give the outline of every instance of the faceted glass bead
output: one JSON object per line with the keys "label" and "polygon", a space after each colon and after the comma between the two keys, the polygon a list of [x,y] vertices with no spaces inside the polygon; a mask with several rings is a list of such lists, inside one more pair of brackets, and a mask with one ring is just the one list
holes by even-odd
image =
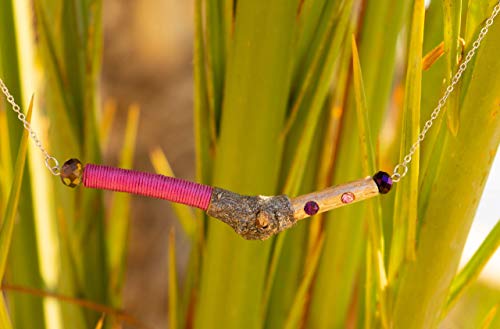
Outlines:
{"label": "faceted glass bead", "polygon": [[60,175],[61,179],[64,184],[69,187],[74,188],[81,184],[82,180],[83,172],[83,166],[81,162],[77,159],[71,159],[66,161],[62,167],[61,166]]}
{"label": "faceted glass bead", "polygon": [[373,179],[377,185],[380,193],[384,194],[388,193],[391,189],[393,182],[390,175],[387,173],[382,171],[378,171],[373,177]]}
{"label": "faceted glass bead", "polygon": [[319,205],[314,201],[310,201],[305,204],[304,209],[305,213],[309,215],[310,216],[315,215],[319,210]]}

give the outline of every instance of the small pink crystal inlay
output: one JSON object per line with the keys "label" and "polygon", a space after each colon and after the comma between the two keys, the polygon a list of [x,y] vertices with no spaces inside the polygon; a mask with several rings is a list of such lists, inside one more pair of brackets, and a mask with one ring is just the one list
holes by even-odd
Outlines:
{"label": "small pink crystal inlay", "polygon": [[348,204],[354,201],[355,199],[355,195],[351,192],[345,192],[347,193],[343,193],[341,197],[341,201],[346,204]]}

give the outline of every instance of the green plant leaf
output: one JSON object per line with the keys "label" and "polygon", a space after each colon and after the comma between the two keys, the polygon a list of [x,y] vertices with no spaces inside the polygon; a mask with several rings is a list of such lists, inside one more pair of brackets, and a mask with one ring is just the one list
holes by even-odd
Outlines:
{"label": "green plant leaf", "polygon": [[[462,48],[460,38],[462,11],[462,0],[443,0],[444,24],[444,51],[446,58],[446,79],[449,84],[457,69]],[[459,92],[452,95],[448,100],[446,110],[448,126],[453,135],[457,134],[459,123]],[[458,90],[460,85],[454,87]]]}
{"label": "green plant leaf", "polygon": [[213,114],[210,110],[210,105],[208,99],[208,85],[205,67],[206,52],[204,43],[203,22],[203,15],[202,0],[195,0],[195,7],[194,23],[195,27],[194,48],[194,109],[194,125],[196,149],[196,169],[197,179],[201,182],[207,184],[211,183],[211,165],[215,151],[215,142],[216,138],[215,129],[215,118]]}
{"label": "green plant leaf", "polygon": [[[283,126],[289,94],[290,78],[290,67],[296,26],[297,0],[285,1],[244,0],[238,1],[231,54],[227,65],[221,126],[214,169],[214,185],[245,194],[274,194],[277,190],[282,146],[277,139]],[[224,224],[209,219],[194,328],[217,328],[258,327],[261,320],[263,291],[259,288],[264,286],[272,241],[254,242],[245,241]],[[222,304],[230,307],[225,313],[223,322],[219,311]]]}
{"label": "green plant leaf", "polygon": [[477,278],[488,261],[500,246],[500,219],[492,230],[466,265],[454,279],[451,285],[446,304],[443,311],[443,316],[447,315],[446,314],[463,293],[466,288]]}
{"label": "green plant leaf", "polygon": [[[311,257],[319,236],[315,236],[314,239],[308,241],[308,228],[312,221],[301,221],[296,227],[285,234],[281,234],[276,238],[267,277],[264,297],[263,302],[266,328],[280,328],[286,325],[288,318],[288,314],[292,307],[296,293],[288,287],[294,287],[299,285],[304,273],[305,262]],[[314,142],[306,169],[306,172],[316,172],[319,165],[321,153],[321,143]],[[299,193],[308,193],[316,188],[317,178],[313,175],[307,175],[301,185]],[[321,128],[315,131],[314,141],[321,141],[325,139],[325,129],[322,129],[326,124],[327,111],[323,111],[321,121],[320,119]],[[300,131],[294,131],[289,136],[300,135]],[[284,162],[292,159],[284,158]],[[268,293],[270,293],[270,298],[266,299]],[[302,249],[295,246],[304,246]]]}
{"label": "green plant leaf", "polygon": [[104,313],[98,321],[94,329],[102,329],[104,325],[106,316],[105,315]]}
{"label": "green plant leaf", "polygon": [[[301,79],[298,82],[297,93],[292,106],[281,136],[284,139],[297,121],[298,113],[309,93],[313,92],[316,87],[316,76],[325,70],[333,70],[333,66],[335,59],[335,55],[330,57],[328,64],[326,54],[332,52],[336,55],[338,44],[332,43],[332,35],[335,35],[336,25],[339,21],[338,16],[342,12],[338,2],[332,1],[327,4],[322,13],[319,23],[314,19],[319,13],[316,12],[322,7],[321,1],[314,4],[314,9],[309,9],[307,5],[305,9],[309,16],[304,13],[300,16],[303,24],[299,38],[297,49],[298,55],[294,64],[299,66],[295,70],[296,79]],[[345,26],[340,25],[340,31],[337,31],[337,36],[341,36],[342,30]],[[313,26],[315,29],[316,33],[312,34]],[[344,17],[348,14],[344,10]],[[325,79],[322,84],[325,85]]]}
{"label": "green plant leaf", "polygon": [[[393,234],[389,266],[389,281],[393,281],[398,274],[403,263],[407,260],[411,261],[415,259],[417,221],[418,217],[419,173],[420,150],[417,148],[411,157],[412,161],[408,171],[408,175],[404,178],[406,184],[398,184],[396,191],[396,198],[394,212]],[[400,158],[404,157],[410,149],[413,143],[418,140],[420,128],[421,87],[422,81],[422,63],[425,11],[425,5],[423,0],[416,0],[414,6],[411,23],[410,39],[407,70],[405,98],[403,114],[403,121],[401,137]]]}
{"label": "green plant leaf", "polygon": [[[15,227],[13,233],[5,275],[5,279],[11,283],[19,283],[28,284],[38,287],[42,286],[36,231],[35,214],[33,200],[33,189],[31,185],[32,179],[29,175],[25,175],[22,181],[21,193]],[[24,23],[27,19],[25,13],[21,10],[24,3],[8,0],[0,0],[0,7],[0,49],[0,69],[3,80],[18,104],[23,108],[27,106],[23,88],[26,84],[24,74],[30,75],[30,56],[21,50],[27,40],[22,37],[28,28]],[[42,302],[30,296],[24,296],[8,295],[9,312],[13,325],[17,328],[44,327],[45,319]],[[11,168],[6,170],[10,174],[9,181],[3,182],[8,185],[5,190],[11,190],[11,185],[14,179],[13,175],[15,159],[20,148],[23,130],[16,114],[7,103],[3,103],[9,106],[4,108],[9,110],[6,112],[9,138],[5,142],[9,143],[10,153],[10,161],[3,164]],[[6,206],[9,191],[3,198],[3,206]]]}
{"label": "green plant leaf", "polygon": [[214,136],[217,136],[218,127],[222,109],[222,98],[224,87],[224,79],[226,67],[226,57],[229,51],[229,41],[226,42],[227,34],[231,30],[227,25],[230,21],[228,10],[228,1],[218,0],[210,0],[205,2],[206,20],[206,32],[205,36],[206,40],[205,47],[206,51],[205,55],[207,56],[206,65],[207,86],[210,115],[210,126],[213,131]]}
{"label": "green plant leaf", "polygon": [[169,234],[168,263],[168,276],[169,298],[168,308],[169,320],[169,328],[174,329],[179,328],[178,323],[178,313],[179,309],[178,300],[178,293],[177,274],[176,269],[177,265],[176,260],[176,251],[175,232],[172,228]]}
{"label": "green plant leaf", "polygon": [[0,325],[5,329],[13,329],[12,324],[10,320],[5,302],[3,295],[0,299]]}
{"label": "green plant leaf", "polygon": [[485,318],[482,323],[480,329],[488,329],[493,328],[492,325],[496,315],[497,315],[500,304],[497,304],[490,310]]}
{"label": "green plant leaf", "polygon": [[[114,193],[110,202],[109,220],[107,234],[107,255],[110,271],[110,294],[113,306],[117,307],[121,307],[121,293],[123,289],[123,282],[125,273],[128,242],[129,238],[130,222],[130,207],[131,195],[124,193]],[[131,169],[133,165],[138,128],[140,111],[138,105],[132,105],[129,109],[119,164],[121,168]]]}
{"label": "green plant leaf", "polygon": [[370,115],[370,123],[373,142],[377,142],[378,133],[387,111],[387,107],[391,105],[391,95],[394,84],[398,79],[395,75],[399,72],[400,68],[397,62],[398,39],[401,35],[401,31],[413,4],[413,0],[381,0],[377,1],[368,1],[364,3],[365,8],[362,14],[362,23],[360,27],[358,42],[360,55],[360,62],[362,63],[367,105]]}
{"label": "green plant leaf", "polygon": [[323,246],[324,240],[324,235],[321,235],[314,247],[312,252],[307,260],[305,267],[304,275],[300,283],[284,328],[289,329],[300,328],[300,323],[304,316],[305,312],[305,307],[307,303],[307,295],[309,291],[311,283],[314,277],[317,267]]}
{"label": "green plant leaf", "polygon": [[[193,210],[187,206],[180,204],[174,203],[170,203],[171,206],[180,222],[185,234],[194,242],[196,239],[197,230],[201,227],[198,225],[199,221],[195,216]],[[152,163],[157,173],[168,176],[175,177],[174,173],[167,158],[161,149],[157,148],[151,152],[150,157]]]}
{"label": "green plant leaf", "polygon": [[[16,215],[18,214],[18,209],[21,192],[21,188],[24,174],[29,137],[29,133],[25,130],[22,137],[14,169],[12,185],[4,216],[2,219],[0,230],[0,281],[3,281],[6,266],[11,244],[15,222]],[[4,329],[12,328],[12,325],[8,316],[4,301],[2,296],[1,300],[0,311],[0,323]],[[28,123],[31,119],[34,98],[32,96],[26,117]]]}
{"label": "green plant leaf", "polygon": [[[384,329],[387,327],[387,309],[385,304],[384,291],[387,285],[387,278],[385,270],[384,249],[384,239],[382,233],[381,208],[379,200],[371,200],[369,204],[368,222],[368,226],[371,248],[367,248],[368,257],[372,257],[371,261],[367,262],[368,265],[373,266],[373,269],[367,269],[368,273],[372,273],[375,279],[378,296],[380,296],[380,313]],[[362,159],[363,175],[369,175],[375,173],[375,156],[371,136],[365,92],[358,52],[354,36],[352,36],[353,77],[358,122]],[[372,288],[369,285],[365,288],[370,292]],[[370,303],[370,299],[367,297],[366,303]]]}
{"label": "green plant leaf", "polygon": [[3,107],[3,102],[0,102],[0,174],[3,178],[0,182],[1,189],[0,190],[0,217],[3,217],[5,208],[5,203],[9,195],[10,191],[10,182],[12,181],[11,154],[10,144],[9,131],[7,123],[7,118],[6,111]]}
{"label": "green plant leaf", "polygon": [[318,124],[330,86],[333,80],[333,75],[336,61],[340,53],[340,48],[349,28],[349,20],[353,2],[352,0],[348,0],[343,5],[338,24],[332,36],[331,44],[326,55],[326,59],[321,71],[316,89],[310,105],[306,121],[309,128],[303,130],[300,140],[295,153],[295,157],[292,163],[284,189],[288,193],[293,196],[298,193],[309,157],[316,128]]}
{"label": "green plant leaf", "polygon": [[117,108],[116,101],[112,100],[108,100],[104,106],[102,118],[100,124],[99,134],[100,138],[100,144],[105,148],[108,146],[110,135],[112,131],[112,127],[115,119]]}
{"label": "green plant leaf", "polygon": [[[29,135],[28,131],[25,130],[22,137],[14,169],[14,179],[12,183],[12,186],[4,217],[1,223],[0,232],[0,281],[2,281],[4,276],[9,252],[11,244],[16,216],[17,214],[21,191],[22,182],[24,173]],[[32,112],[34,98],[32,96],[26,117],[27,120],[30,121]]]}

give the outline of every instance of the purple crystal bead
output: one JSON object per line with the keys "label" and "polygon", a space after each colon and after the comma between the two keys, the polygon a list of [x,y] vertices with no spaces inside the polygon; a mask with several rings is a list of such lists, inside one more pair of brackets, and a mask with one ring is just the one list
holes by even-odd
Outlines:
{"label": "purple crystal bead", "polygon": [[310,216],[314,215],[317,213],[318,213],[320,207],[319,206],[315,201],[310,201],[305,204],[304,209],[305,213],[309,215]]}
{"label": "purple crystal bead", "polygon": [[389,192],[393,184],[391,177],[388,173],[382,171],[378,171],[373,177],[373,179],[377,185],[380,193],[385,194]]}

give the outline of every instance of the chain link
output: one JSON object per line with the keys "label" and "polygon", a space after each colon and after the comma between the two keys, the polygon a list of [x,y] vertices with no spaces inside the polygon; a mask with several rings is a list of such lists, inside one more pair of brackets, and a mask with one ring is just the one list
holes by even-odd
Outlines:
{"label": "chain link", "polygon": [[53,175],[57,176],[60,175],[60,168],[58,160],[53,156],[52,157],[44,147],[37,134],[34,130],[31,125],[27,120],[25,114],[21,110],[20,106],[16,103],[14,97],[10,93],[7,87],[0,77],[0,88],[5,96],[7,100],[11,105],[13,111],[17,114],[17,118],[21,121],[25,129],[27,130],[35,145],[42,153],[44,157],[44,161],[45,165]]}
{"label": "chain link", "polygon": [[493,24],[496,17],[500,12],[500,0],[493,10],[491,16],[487,19],[485,24],[466,56],[464,60],[460,65],[458,70],[447,87],[442,97],[439,101],[437,106],[432,112],[430,117],[424,125],[416,141],[410,148],[408,153],[404,156],[403,161],[398,164],[394,167],[392,176],[391,177],[394,182],[400,181],[408,172],[409,165],[413,156],[425,138],[428,132],[433,125],[434,122],[438,117],[442,109],[445,105],[449,97],[452,93],[467,68],[470,61],[472,60],[486,35]]}

